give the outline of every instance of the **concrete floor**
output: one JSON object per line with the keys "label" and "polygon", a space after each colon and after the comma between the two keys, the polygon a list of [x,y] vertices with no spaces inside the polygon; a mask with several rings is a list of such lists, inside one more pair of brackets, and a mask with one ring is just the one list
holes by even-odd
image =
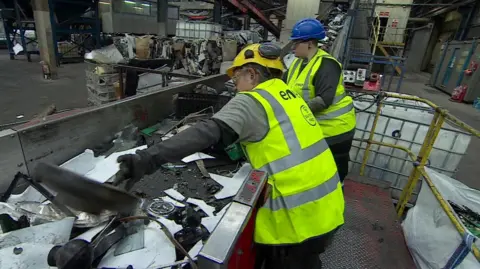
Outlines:
{"label": "concrete floor", "polygon": [[[53,104],[60,110],[84,107],[88,105],[86,100],[87,96],[85,86],[85,63],[62,65],[59,69],[59,79],[54,81],[43,80],[38,56],[33,56],[34,63],[28,63],[24,56],[19,56],[17,60],[11,61],[5,51],[0,51],[0,95],[0,130],[4,125],[14,122],[30,119],[50,105]],[[451,113],[480,131],[480,111],[475,110],[471,105],[455,103],[448,101],[449,96],[425,85],[428,81],[428,74],[407,74],[400,91],[404,93],[416,95],[430,100],[439,105],[448,109]],[[458,179],[471,187],[480,189],[480,180],[475,176],[480,174],[480,166],[476,159],[480,150],[480,139],[472,139],[467,155],[463,158],[457,174]],[[20,115],[24,115],[23,119],[16,119]]]}
{"label": "concrete floor", "polygon": [[[480,111],[476,110],[471,104],[456,103],[448,100],[450,96],[445,93],[426,85],[429,79],[429,74],[425,73],[421,73],[417,74],[407,74],[400,91],[404,93],[415,95],[429,100],[438,105],[446,109],[456,117],[480,131]],[[458,180],[473,188],[480,189],[480,181],[477,175],[480,175],[480,166],[477,158],[480,156],[480,139],[473,137],[467,151],[467,155],[463,157],[457,172],[456,177]]]}
{"label": "concrete floor", "polygon": [[[39,63],[40,59],[38,55],[32,55],[32,63],[27,62],[26,57],[22,56],[18,56],[16,60],[10,60],[8,55],[5,50],[0,50],[0,126],[19,121],[30,119],[45,110],[49,105],[54,104],[58,111],[74,108],[79,108],[87,106],[87,94],[85,86],[85,63],[62,65],[59,69],[59,79],[54,81],[42,79],[42,69]],[[17,119],[21,114],[25,118]]]}

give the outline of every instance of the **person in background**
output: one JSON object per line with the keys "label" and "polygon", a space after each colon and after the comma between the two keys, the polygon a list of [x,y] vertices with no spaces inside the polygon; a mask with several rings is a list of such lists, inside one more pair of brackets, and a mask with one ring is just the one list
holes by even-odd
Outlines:
{"label": "person in background", "polygon": [[342,65],[332,56],[323,50],[318,48],[318,41],[324,39],[326,36],[324,27],[318,20],[309,18],[298,21],[293,28],[291,38],[295,55],[297,58],[290,66],[288,72],[284,73],[283,80],[288,84],[289,88],[302,96],[317,119],[335,159],[342,184],[348,173],[349,153],[354,136],[356,123],[355,112],[352,98],[346,94],[343,84],[343,78]]}
{"label": "person in background", "polygon": [[210,119],[201,121],[167,140],[133,154],[119,156],[120,169],[114,184],[118,184],[127,179],[135,182],[147,174],[151,174],[166,162],[176,162],[189,155],[217,144],[224,147],[240,141],[249,162],[253,168],[268,173],[267,193],[264,204],[259,208],[255,222],[254,240],[258,247],[258,259],[256,268],[275,269],[318,269],[322,267],[319,256],[330,243],[336,231],[344,222],[344,199],[339,177],[333,156],[323,136],[322,131],[314,116],[301,96],[291,91],[282,80],[283,65],[279,58],[280,48],[270,43],[248,45],[244,48],[234,60],[227,73],[234,81],[238,94]]}

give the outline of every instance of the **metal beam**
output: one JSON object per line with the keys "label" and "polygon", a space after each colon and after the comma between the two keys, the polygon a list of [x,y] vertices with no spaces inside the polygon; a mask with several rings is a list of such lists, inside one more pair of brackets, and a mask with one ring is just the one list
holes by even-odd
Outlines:
{"label": "metal beam", "polygon": [[440,15],[445,13],[451,10],[453,10],[459,7],[467,5],[472,3],[476,1],[477,0],[465,0],[461,1],[457,1],[453,3],[448,6],[444,7],[440,7],[427,12],[417,17],[432,17]]}
{"label": "metal beam", "polygon": [[241,11],[243,12],[241,13],[247,13],[248,11],[248,9],[244,6],[237,0],[226,0],[233,5]]}
{"label": "metal beam", "polygon": [[268,18],[248,0],[243,0],[242,3],[244,6],[248,8],[252,16],[255,19],[270,32],[278,38],[280,37],[280,29],[269,20],[271,19]]}
{"label": "metal beam", "polygon": [[214,5],[213,14],[213,19],[214,23],[221,23],[222,14],[222,5],[218,2],[216,2],[212,5]]}
{"label": "metal beam", "polygon": [[[226,0],[225,3],[227,2],[239,9],[243,13],[248,15],[254,19],[261,25],[278,38],[280,37],[280,29],[270,21],[261,10],[254,5],[248,0]],[[221,1],[217,0],[216,1],[221,3]]]}
{"label": "metal beam", "polygon": [[427,23],[431,21],[431,19],[429,18],[415,18],[411,17],[413,18],[408,18],[408,21],[411,22],[425,22]]}
{"label": "metal beam", "polygon": [[449,4],[443,3],[414,3],[410,4],[400,3],[378,3],[375,5],[380,6],[403,6],[407,7],[422,6],[449,6],[453,4],[451,3],[447,3]]}
{"label": "metal beam", "polygon": [[461,40],[465,40],[468,33],[468,29],[469,29],[472,22],[473,16],[474,18],[474,13],[477,12],[479,4],[479,3],[477,0],[475,3],[468,13],[467,17],[464,19],[463,24],[462,30],[459,36],[460,41]]}
{"label": "metal beam", "polygon": [[[287,7],[286,3],[281,5],[282,6],[275,7],[271,7],[274,6],[270,3],[264,0],[256,0],[255,3],[255,5],[262,9],[263,9],[264,12],[267,11],[273,10],[273,12],[275,16],[284,17],[286,16],[286,7]],[[283,11],[278,9],[282,9],[283,7]]]}

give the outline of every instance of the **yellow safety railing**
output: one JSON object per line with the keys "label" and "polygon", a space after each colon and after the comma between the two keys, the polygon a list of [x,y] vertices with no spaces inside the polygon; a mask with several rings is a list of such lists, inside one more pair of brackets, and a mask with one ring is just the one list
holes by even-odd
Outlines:
{"label": "yellow safety railing", "polygon": [[375,18],[372,22],[372,33],[373,41],[372,39],[373,44],[372,49],[372,55],[375,55],[378,41],[380,32],[380,21],[379,17],[378,12],[375,12]]}
{"label": "yellow safety railing", "polygon": [[[394,93],[381,92],[380,100],[378,104],[375,116],[370,133],[369,138],[362,141],[367,143],[360,170],[360,175],[364,175],[371,147],[371,145],[377,145],[389,147],[402,150],[408,153],[414,164],[414,166],[409,176],[407,184],[403,189],[401,196],[396,207],[397,214],[399,218],[404,214],[405,208],[413,193],[413,191],[421,176],[430,188],[432,192],[451,221],[462,236],[466,232],[460,221],[456,216],[447,202],[443,198],[424,169],[437,137],[442,128],[443,123],[447,120],[473,135],[480,138],[480,132],[452,115],[446,110],[425,99],[414,96],[407,96]],[[425,103],[434,109],[435,113],[428,130],[418,155],[418,157],[408,148],[393,144],[376,141],[373,139],[374,135],[382,109],[382,101],[387,97],[391,97],[400,99],[409,100]],[[473,244],[472,252],[480,262],[480,250]]]}

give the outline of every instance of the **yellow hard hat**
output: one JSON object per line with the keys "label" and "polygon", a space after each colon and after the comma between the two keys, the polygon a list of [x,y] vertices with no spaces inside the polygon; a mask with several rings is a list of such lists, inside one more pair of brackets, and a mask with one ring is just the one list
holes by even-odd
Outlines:
{"label": "yellow hard hat", "polygon": [[241,67],[246,64],[251,63],[258,64],[267,68],[277,69],[283,72],[284,67],[280,59],[280,53],[281,49],[277,46],[271,43],[264,43],[260,44],[252,44],[245,47],[235,58],[231,67],[227,69],[227,76],[232,77],[235,69]]}

